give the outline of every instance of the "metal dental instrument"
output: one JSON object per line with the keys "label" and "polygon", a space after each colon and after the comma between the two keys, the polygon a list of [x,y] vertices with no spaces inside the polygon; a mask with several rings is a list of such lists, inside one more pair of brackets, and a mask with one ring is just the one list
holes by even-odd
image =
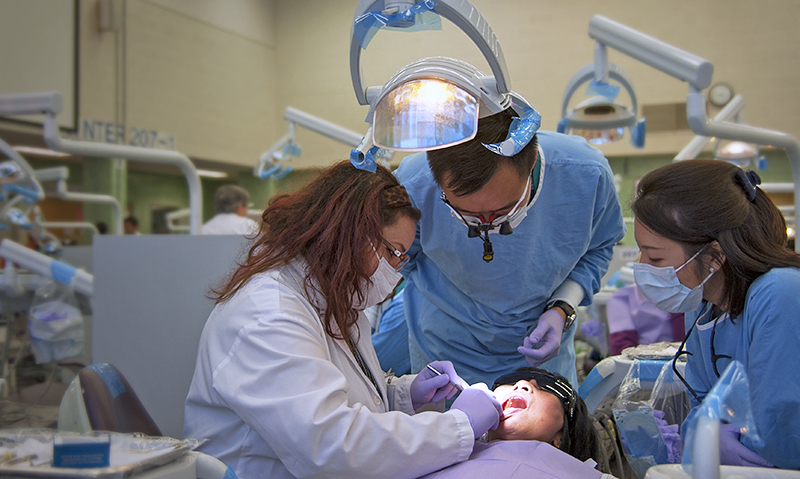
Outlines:
{"label": "metal dental instrument", "polygon": [[[439,371],[434,367],[429,364],[425,367],[437,375],[442,375],[445,374]],[[463,392],[463,387],[457,384],[451,379],[450,384],[456,388],[459,392]]]}

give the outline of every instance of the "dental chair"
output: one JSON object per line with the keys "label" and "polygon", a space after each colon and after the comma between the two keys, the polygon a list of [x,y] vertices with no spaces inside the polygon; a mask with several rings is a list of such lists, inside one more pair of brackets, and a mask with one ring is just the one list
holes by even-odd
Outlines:
{"label": "dental chair", "polygon": [[[650,345],[641,345],[624,351],[622,355],[605,357],[591,370],[578,389],[579,396],[584,400],[590,413],[594,412],[605,400],[615,397],[624,378],[635,360],[640,360],[642,380],[651,384],[655,382],[665,363],[671,362],[674,351],[669,343],[658,343]],[[678,362],[678,367],[682,374],[686,362]],[[641,355],[640,351],[647,353]]]}
{"label": "dental chair", "polygon": [[[143,405],[127,380],[114,366],[108,363],[100,362],[81,369],[65,393],[59,408],[58,423],[58,430],[85,433],[98,430],[122,433],[140,433],[150,436],[162,436],[161,431]],[[212,456],[192,450],[186,455],[170,463],[134,476],[135,479],[236,479],[235,473],[226,465]]]}
{"label": "dental chair", "polygon": [[58,429],[83,433],[94,430],[100,430],[124,433],[141,433],[151,436],[162,436],[160,430],[141,402],[131,386],[125,378],[113,365],[106,363],[95,363],[80,370],[64,395],[59,409]]}

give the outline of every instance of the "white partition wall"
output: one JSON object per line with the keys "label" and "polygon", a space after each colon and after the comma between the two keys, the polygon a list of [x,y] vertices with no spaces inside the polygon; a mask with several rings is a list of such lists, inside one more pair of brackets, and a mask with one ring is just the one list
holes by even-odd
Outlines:
{"label": "white partition wall", "polygon": [[216,285],[230,271],[238,257],[245,252],[247,241],[238,236],[164,235],[114,236],[95,236],[93,260],[94,276],[92,347],[92,362],[110,362],[125,376],[165,436],[183,438],[183,407],[193,372],[199,336],[214,303],[205,297],[210,287]]}

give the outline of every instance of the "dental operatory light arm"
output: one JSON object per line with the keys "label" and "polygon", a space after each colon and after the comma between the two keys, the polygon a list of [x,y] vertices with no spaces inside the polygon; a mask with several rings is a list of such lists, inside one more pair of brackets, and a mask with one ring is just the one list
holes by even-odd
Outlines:
{"label": "dental operatory light arm", "polygon": [[[27,188],[16,185],[5,185],[3,189],[7,191],[9,189],[16,193],[23,195],[28,198],[31,202],[35,202],[44,199],[44,190],[36,179],[33,169],[20,154],[4,141],[0,138],[0,153],[4,154],[18,166],[24,175],[25,179],[31,184],[31,188]],[[0,116],[5,116],[13,114],[13,112],[6,112],[0,104]]]}
{"label": "dental operatory light arm", "polygon": [[290,167],[282,168],[278,162],[288,160],[285,151],[289,150],[290,156],[294,150],[294,156],[299,156],[299,147],[296,143],[296,126],[300,126],[319,134],[340,142],[353,148],[359,145],[363,135],[292,107],[287,107],[284,113],[284,119],[289,120],[289,132],[285,135],[260,157],[259,161],[254,170],[254,175],[260,179],[264,179],[271,176],[279,179],[290,171]]}
{"label": "dental operatory light arm", "polygon": [[167,228],[170,232],[175,232],[188,233],[189,229],[188,225],[179,224],[179,221],[183,220],[184,218],[188,218],[190,213],[189,209],[180,209],[167,213],[165,216]]}
{"label": "dental operatory light arm", "polygon": [[[786,133],[724,121],[715,121],[707,118],[706,99],[701,90],[710,86],[714,66],[709,61],[649,36],[597,14],[591,19],[589,27],[589,36],[602,44],[615,49],[689,84],[689,93],[687,97],[687,115],[690,128],[696,135],[742,141],[784,149],[788,155],[792,169],[795,188],[795,211],[800,211],[800,144],[794,136]],[[796,250],[800,252],[800,242],[796,242]]]}
{"label": "dental operatory light arm", "polygon": [[709,87],[713,73],[713,65],[707,60],[637,31],[631,28],[600,15],[596,15],[590,20],[589,31],[589,37],[608,47],[613,48],[672,76],[688,83],[698,89]]}
{"label": "dental operatory light arm", "polygon": [[193,235],[200,232],[202,209],[202,186],[196,169],[189,158],[179,152],[138,147],[61,139],[56,118],[62,107],[62,96],[57,92],[44,93],[9,95],[0,96],[0,111],[10,114],[23,114],[44,113],[46,116],[44,124],[44,139],[48,147],[55,151],[84,156],[107,158],[120,158],[135,161],[176,165],[181,170],[187,180],[190,198],[190,229]]}
{"label": "dental operatory light arm", "polygon": [[[466,34],[477,46],[489,64],[496,82],[497,92],[506,93],[510,91],[508,70],[502,50],[497,39],[488,23],[477,9],[468,0],[435,0],[434,12],[449,20]],[[351,76],[356,96],[360,105],[369,105],[367,88],[363,86],[363,80],[360,61],[362,47],[355,30],[358,18],[373,12],[382,12],[388,4],[396,5],[405,3],[411,5],[424,2],[423,0],[404,2],[377,0],[360,0],[354,14],[351,33],[350,60]]]}
{"label": "dental operatory light arm", "polygon": [[[115,234],[119,235],[123,234],[123,222],[121,205],[117,199],[110,195],[71,192],[67,191],[67,180],[69,176],[69,171],[67,167],[63,166],[35,170],[35,176],[40,182],[57,181],[57,189],[56,196],[60,199],[67,201],[108,204],[112,207],[114,218],[114,228]],[[46,224],[53,227],[57,227],[54,222],[47,222]],[[86,225],[77,226],[77,223],[74,227],[86,228]],[[97,233],[96,227],[92,230]],[[44,226],[46,223],[39,223]],[[63,227],[71,227],[69,226],[60,226]]]}
{"label": "dental operatory light arm", "polygon": [[76,291],[91,298],[93,291],[93,275],[19,244],[5,238],[0,243],[0,257],[4,258],[9,262],[15,263],[35,274],[66,284],[72,284]]}
{"label": "dental operatory light arm", "polygon": [[[709,142],[713,139],[708,136],[696,136],[673,158],[673,162],[686,160],[696,158]],[[730,121],[738,117],[745,104],[742,95],[737,95],[720,110],[713,120],[715,122]]]}

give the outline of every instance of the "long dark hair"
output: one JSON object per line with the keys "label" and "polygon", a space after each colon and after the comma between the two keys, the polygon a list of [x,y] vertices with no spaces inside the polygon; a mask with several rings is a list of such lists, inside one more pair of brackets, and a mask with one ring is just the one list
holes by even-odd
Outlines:
{"label": "long dark hair", "polygon": [[308,265],[308,275],[303,284],[309,298],[316,289],[324,296],[326,304],[323,320],[327,334],[332,337],[348,340],[350,327],[357,321],[357,311],[352,308],[352,298],[364,299],[363,289],[371,274],[365,255],[373,245],[381,244],[381,227],[394,224],[402,214],[416,221],[420,218],[420,211],[413,207],[405,190],[387,169],[379,166],[375,173],[355,169],[348,160],[334,165],[296,193],[277,196],[273,198],[263,213],[261,226],[246,257],[233,272],[222,287],[212,290],[210,297],[218,304],[228,301],[255,275],[286,264],[295,257],[303,257]]}
{"label": "long dark hair", "polygon": [[689,160],[670,164],[649,172],[639,181],[631,208],[637,220],[656,234],[681,244],[688,257],[702,250],[694,267],[700,277],[718,253],[704,246],[716,239],[726,259],[721,268],[724,278],[723,304],[733,319],[743,312],[747,291],[754,280],[774,267],[800,267],[800,257],[788,248],[786,224],[782,214],[766,194],[757,187],[752,202],[746,191],[752,189],[738,166],[719,160]]}

